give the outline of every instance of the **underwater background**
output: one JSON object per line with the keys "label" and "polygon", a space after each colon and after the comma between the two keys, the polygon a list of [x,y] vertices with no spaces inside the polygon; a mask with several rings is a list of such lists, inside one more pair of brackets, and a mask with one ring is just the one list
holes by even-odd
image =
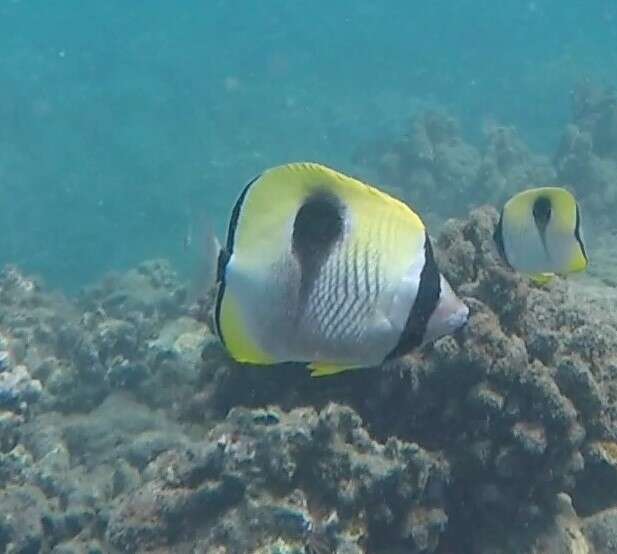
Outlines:
{"label": "underwater background", "polygon": [[[242,185],[265,168],[286,161],[315,160],[371,179],[370,168],[357,168],[352,155],[366,141],[402,133],[411,115],[432,106],[444,109],[462,123],[465,138],[480,146],[487,121],[515,127],[535,152],[553,154],[569,115],[572,89],[585,77],[601,83],[614,81],[617,6],[612,1],[574,2],[497,2],[475,0],[373,3],[360,0],[319,3],[276,1],[261,2],[187,1],[178,4],[166,2],[46,2],[4,0],[0,5],[1,68],[0,113],[0,200],[5,208],[0,224],[0,257],[43,275],[52,286],[74,291],[110,268],[124,269],[146,257],[165,256],[184,268],[188,263],[181,246],[189,220],[209,219],[221,236],[229,209]],[[430,198],[420,211],[432,209]]]}
{"label": "underwater background", "polygon": [[[614,255],[617,196],[617,4],[612,1],[335,1],[331,2],[267,1],[104,2],[0,0],[0,375],[0,553],[181,552],[518,554],[617,553],[617,278]],[[229,359],[213,335],[208,316],[212,295],[195,302],[192,293],[204,262],[206,228],[223,238],[231,207],[245,183],[271,165],[300,160],[321,162],[368,181],[411,203],[429,224],[441,269],[472,310],[463,338],[449,337],[385,367],[314,381],[299,368],[243,368]],[[568,187],[580,200],[591,263],[587,275],[539,286],[496,265],[490,245],[499,205],[516,191],[548,183]]]}

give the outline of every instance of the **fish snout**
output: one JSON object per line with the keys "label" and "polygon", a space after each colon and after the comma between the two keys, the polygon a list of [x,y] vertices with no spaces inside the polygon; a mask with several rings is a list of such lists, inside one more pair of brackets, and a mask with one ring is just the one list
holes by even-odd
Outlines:
{"label": "fish snout", "polygon": [[443,276],[441,276],[441,291],[439,300],[435,309],[429,318],[423,343],[431,342],[439,338],[453,333],[467,324],[470,312],[468,307],[454,292],[449,284]]}

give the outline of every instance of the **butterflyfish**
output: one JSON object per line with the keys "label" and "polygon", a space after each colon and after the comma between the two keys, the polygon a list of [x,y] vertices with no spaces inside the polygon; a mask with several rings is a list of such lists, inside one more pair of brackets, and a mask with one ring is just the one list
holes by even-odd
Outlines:
{"label": "butterflyfish", "polygon": [[501,256],[512,269],[529,275],[536,281],[542,283],[548,281],[556,274],[562,275],[584,271],[589,263],[583,238],[580,209],[573,195],[564,188],[554,187],[543,187],[526,190],[517,194],[507,201],[503,207],[494,235],[494,239]]}
{"label": "butterflyfish", "polygon": [[243,189],[232,210],[226,240],[218,256],[217,281],[218,288],[214,313],[216,332],[231,356],[239,362],[262,365],[290,362],[306,363],[314,376],[328,375],[351,369],[376,366],[387,360],[401,356],[421,345],[453,332],[466,323],[469,311],[438,270],[427,231],[419,216],[404,203],[373,187],[321,165],[310,163],[293,163],[272,168],[255,178]]}

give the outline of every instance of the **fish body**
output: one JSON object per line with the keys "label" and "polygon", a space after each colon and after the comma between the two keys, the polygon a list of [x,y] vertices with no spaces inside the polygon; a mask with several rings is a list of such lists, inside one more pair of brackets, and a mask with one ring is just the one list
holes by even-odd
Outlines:
{"label": "fish body", "polygon": [[215,309],[216,333],[236,361],[257,364],[273,364],[285,362],[306,362],[315,376],[328,375],[348,369],[378,365],[387,359],[401,355],[424,343],[454,331],[466,322],[469,310],[456,296],[436,266],[430,240],[421,219],[405,204],[375,188],[318,164],[298,163],[271,168],[250,182],[243,190],[233,209],[229,224],[226,244],[219,254],[217,275],[218,291]]}
{"label": "fish body", "polygon": [[573,195],[565,189],[557,187],[542,187],[527,190],[517,194],[507,201],[501,212],[499,221],[494,234],[494,239],[500,254],[510,267],[517,271],[530,275],[535,282],[542,283],[548,282],[555,274],[565,274],[584,271],[589,264],[583,238],[580,209]]}

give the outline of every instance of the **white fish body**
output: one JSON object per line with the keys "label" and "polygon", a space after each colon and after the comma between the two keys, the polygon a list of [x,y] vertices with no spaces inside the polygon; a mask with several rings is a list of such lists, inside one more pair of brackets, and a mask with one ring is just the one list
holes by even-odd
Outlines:
{"label": "white fish body", "polygon": [[292,361],[309,363],[315,374],[328,374],[351,368],[378,365],[386,359],[403,354],[426,341],[453,331],[467,321],[468,309],[455,295],[435,265],[430,240],[420,219],[408,206],[374,188],[317,164],[291,164],[269,170],[249,184],[234,207],[227,237],[219,265],[219,291],[216,309],[218,333],[231,355],[239,361],[266,364]]}

